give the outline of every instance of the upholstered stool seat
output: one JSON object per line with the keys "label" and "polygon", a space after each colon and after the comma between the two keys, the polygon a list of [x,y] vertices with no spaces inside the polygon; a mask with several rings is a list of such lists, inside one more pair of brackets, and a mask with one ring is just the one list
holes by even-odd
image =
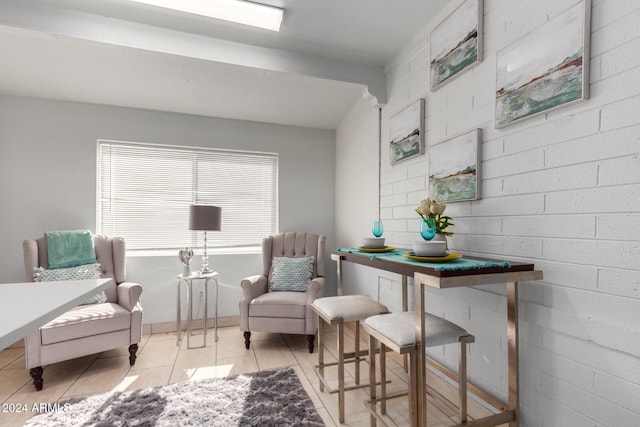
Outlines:
{"label": "upholstered stool seat", "polygon": [[[365,387],[369,384],[360,385],[360,360],[369,352],[360,350],[359,342],[360,321],[372,316],[388,312],[387,307],[364,295],[348,295],[342,296],[318,298],[312,303],[312,309],[318,316],[318,364],[315,368],[320,380],[320,392],[326,388],[329,393],[339,393],[339,422],[344,423],[344,391]],[[325,323],[329,325],[336,325],[337,331],[337,355],[338,361],[334,363],[324,363],[324,337]],[[355,330],[354,334],[355,348],[353,353],[344,353],[344,322],[355,322]],[[338,389],[333,389],[327,385],[324,374],[324,367],[338,365]],[[355,363],[355,386],[345,387],[344,368],[344,363]]]}
{"label": "upholstered stool seat", "polygon": [[[410,408],[413,420],[418,409],[419,398],[412,391],[416,389],[417,373],[415,335],[415,312],[404,312],[372,316],[363,321],[363,330],[370,335],[369,352],[375,352],[376,342],[380,342],[380,351],[381,393],[379,398],[376,397],[375,364],[375,358],[370,358],[370,400],[365,402],[371,414],[371,425],[376,426],[376,419],[385,425],[384,419],[380,416],[386,414],[386,401],[391,398],[409,395]],[[466,357],[466,344],[474,342],[475,338],[459,326],[443,318],[427,313],[425,317],[425,346],[430,347],[456,343],[461,345],[459,360],[458,385],[459,393],[459,411],[460,424],[465,423],[467,419],[467,380]],[[409,377],[410,383],[409,392],[392,395],[386,395],[386,359],[385,355],[387,349],[402,355],[409,354]],[[380,402],[380,414],[378,414],[376,404]]]}

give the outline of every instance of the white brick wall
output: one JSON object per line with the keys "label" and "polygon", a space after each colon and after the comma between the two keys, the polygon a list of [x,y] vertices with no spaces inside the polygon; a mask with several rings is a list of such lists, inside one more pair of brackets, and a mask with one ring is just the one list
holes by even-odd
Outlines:
{"label": "white brick wall", "polygon": [[[429,31],[461,2],[455,1],[429,23],[387,68],[388,103],[382,113],[382,179],[380,195],[387,242],[408,247],[417,236],[419,219],[413,210],[419,200],[427,196],[428,154],[390,166],[388,151],[388,118],[421,97],[426,99],[426,138],[428,146],[473,128],[482,128],[482,200],[449,204],[447,211],[457,223],[449,245],[455,250],[532,262],[545,273],[545,281],[521,285],[521,425],[537,427],[562,426],[640,426],[640,0],[593,0],[592,5],[590,99],[498,129],[494,129],[495,53],[574,4],[577,0],[485,0],[484,62],[435,92],[429,92]],[[429,291],[427,309],[458,322],[477,336],[470,353],[470,379],[506,400],[505,296],[503,286],[497,285],[477,289]],[[386,276],[377,284],[380,297],[395,308],[399,303],[399,278]],[[370,269],[349,269],[347,285],[362,290],[375,286]],[[377,149],[373,141],[337,140],[337,155],[349,144],[368,150]],[[434,355],[455,366],[456,351],[435,350]],[[363,213],[351,212],[350,218],[364,218]],[[341,223],[340,205],[336,222]]]}

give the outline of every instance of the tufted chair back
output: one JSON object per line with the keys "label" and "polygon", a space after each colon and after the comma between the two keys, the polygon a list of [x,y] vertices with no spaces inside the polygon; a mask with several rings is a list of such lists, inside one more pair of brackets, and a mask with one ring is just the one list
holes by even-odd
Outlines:
{"label": "tufted chair back", "polygon": [[[94,240],[97,262],[101,265],[102,271],[102,277],[108,277],[114,279],[114,284],[105,290],[107,296],[108,302],[117,302],[117,297],[116,293],[117,285],[125,281],[125,258],[126,254],[125,241],[122,237],[111,237],[103,235],[94,235]],[[45,237],[41,237],[37,239],[27,239],[23,243],[25,270],[25,279],[29,282],[33,281],[33,274],[34,268],[41,267],[48,268],[48,256],[47,243]]]}
{"label": "tufted chair back", "polygon": [[263,238],[262,243],[263,268],[262,275],[271,279],[271,266],[273,257],[291,257],[298,258],[314,256],[314,272],[313,277],[325,277],[325,258],[326,236],[312,233],[300,232],[284,232]]}

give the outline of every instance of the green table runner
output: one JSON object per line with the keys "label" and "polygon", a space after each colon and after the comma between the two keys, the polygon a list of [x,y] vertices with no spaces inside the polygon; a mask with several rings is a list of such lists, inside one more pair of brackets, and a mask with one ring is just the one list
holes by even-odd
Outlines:
{"label": "green table runner", "polygon": [[402,255],[411,251],[404,249],[394,249],[393,251],[380,253],[365,252],[354,248],[338,248],[337,251],[352,253],[369,257],[370,259],[383,258],[390,261],[414,265],[421,266],[433,269],[437,271],[478,269],[479,268],[497,267],[510,268],[509,262],[505,261],[479,260],[461,257],[457,259],[445,262],[423,262],[412,260]]}

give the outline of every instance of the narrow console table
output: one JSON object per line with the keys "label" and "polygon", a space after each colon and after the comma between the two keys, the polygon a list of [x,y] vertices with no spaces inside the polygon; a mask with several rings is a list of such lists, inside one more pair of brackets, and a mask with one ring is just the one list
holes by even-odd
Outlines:
{"label": "narrow console table", "polygon": [[414,277],[416,325],[416,343],[418,347],[418,368],[419,378],[416,392],[422,401],[416,414],[411,414],[413,420],[412,425],[427,426],[426,395],[427,388],[425,368],[427,361],[424,342],[425,313],[424,309],[425,287],[444,288],[469,287],[481,285],[506,283],[507,289],[507,321],[509,402],[505,405],[498,402],[485,392],[471,385],[468,389],[493,404],[500,412],[472,422],[474,426],[494,426],[508,423],[510,427],[518,427],[519,385],[518,337],[518,284],[522,282],[540,280],[544,277],[542,271],[535,270],[533,264],[508,261],[466,257],[444,263],[415,261],[402,256],[408,250],[397,250],[387,253],[366,253],[353,249],[341,249],[331,255],[332,260],[337,261],[338,285],[338,295],[344,295],[344,288],[342,274],[342,262],[350,262],[402,275],[403,295],[403,309],[406,309],[406,286],[408,277]]}

